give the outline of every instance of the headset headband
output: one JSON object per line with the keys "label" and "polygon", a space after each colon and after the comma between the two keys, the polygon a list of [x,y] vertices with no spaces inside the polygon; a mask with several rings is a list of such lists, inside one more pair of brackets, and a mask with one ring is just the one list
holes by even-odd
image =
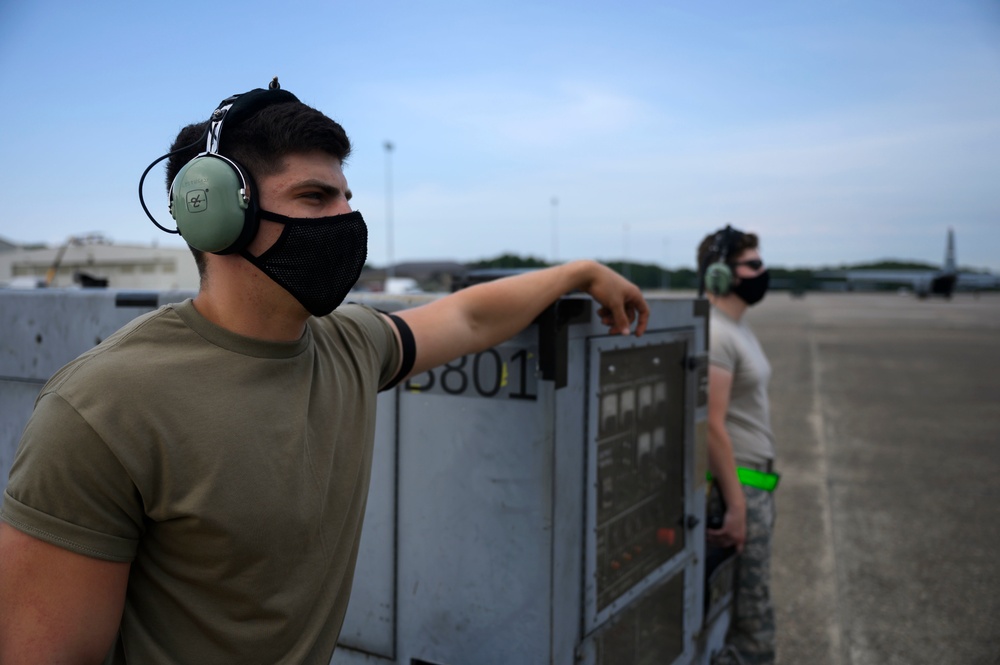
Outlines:
{"label": "headset headband", "polygon": [[716,262],[720,262],[728,264],[729,254],[731,253],[733,244],[739,241],[745,234],[740,231],[734,229],[729,225],[716,233],[714,241],[708,256],[715,256],[715,259],[709,259],[709,263]]}
{"label": "headset headband", "polygon": [[231,126],[238,124],[251,117],[264,108],[271,105],[289,102],[299,102],[298,98],[290,92],[280,89],[276,76],[266,89],[258,88],[245,93],[231,96],[222,101],[212,114],[206,140],[206,153],[213,154],[218,154],[220,149],[222,128],[224,121]]}

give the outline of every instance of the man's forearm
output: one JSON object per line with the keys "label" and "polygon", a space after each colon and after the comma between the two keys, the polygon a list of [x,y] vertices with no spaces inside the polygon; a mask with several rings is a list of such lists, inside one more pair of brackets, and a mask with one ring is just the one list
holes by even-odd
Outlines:
{"label": "man's forearm", "polygon": [[636,320],[635,333],[640,334],[644,331],[649,315],[648,307],[640,291],[635,285],[601,264],[584,260],[506,278],[468,288],[417,308],[398,312],[413,332],[417,353],[412,375],[439,365],[466,354],[484,350],[503,342],[527,327],[542,311],[561,296],[576,289],[589,293],[602,306],[598,314],[614,333],[629,333],[631,321]]}
{"label": "man's forearm", "polygon": [[735,460],[730,439],[723,426],[719,432],[719,428],[710,426],[708,434],[709,469],[719,485],[726,504],[731,508],[742,508],[745,503],[745,497],[737,474]]}
{"label": "man's forearm", "polygon": [[576,261],[554,267],[535,271],[475,286],[458,292],[452,296],[458,300],[471,332],[484,348],[488,348],[513,336],[532,323],[538,315],[560,297],[575,290],[586,290],[600,267],[593,261]]}

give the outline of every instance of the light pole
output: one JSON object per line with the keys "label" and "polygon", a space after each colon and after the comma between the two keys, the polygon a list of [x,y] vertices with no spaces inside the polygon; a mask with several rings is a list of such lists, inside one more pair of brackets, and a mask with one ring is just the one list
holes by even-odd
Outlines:
{"label": "light pole", "polygon": [[558,212],[558,198],[553,196],[551,200],[551,221],[552,243],[551,259],[553,264],[557,264],[558,246],[558,228],[557,224]]}
{"label": "light pole", "polygon": [[392,170],[391,157],[394,146],[392,142],[388,140],[384,142],[384,146],[386,157],[385,163],[386,199],[386,234],[387,250],[386,287],[388,287],[388,280],[394,277],[393,234],[392,184]]}
{"label": "light pole", "polygon": [[629,250],[628,245],[629,224],[626,222],[623,227],[623,251],[624,255],[623,262],[623,276],[627,279],[631,279],[629,262],[628,257]]}
{"label": "light pole", "polygon": [[669,261],[669,239],[666,237],[663,241],[664,249],[663,251],[664,263],[663,269],[661,275],[661,288],[665,290],[669,288],[670,284]]}

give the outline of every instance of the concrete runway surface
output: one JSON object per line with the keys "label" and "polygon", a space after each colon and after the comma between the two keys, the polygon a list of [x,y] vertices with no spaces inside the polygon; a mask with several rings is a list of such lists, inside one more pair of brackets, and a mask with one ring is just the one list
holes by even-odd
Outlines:
{"label": "concrete runway surface", "polygon": [[778,624],[778,662],[782,665],[955,665],[1000,664],[1000,294],[958,294],[950,301],[892,294],[810,294],[798,299],[777,291],[747,314],[772,363],[771,401],[781,482],[776,498],[778,514],[774,545],[772,585]]}

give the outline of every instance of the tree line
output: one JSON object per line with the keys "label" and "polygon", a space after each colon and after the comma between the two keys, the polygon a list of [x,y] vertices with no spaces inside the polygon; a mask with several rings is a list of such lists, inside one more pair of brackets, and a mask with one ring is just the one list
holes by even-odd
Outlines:
{"label": "tree line", "polygon": [[[822,283],[831,281],[829,277],[821,278],[818,273],[834,270],[861,269],[922,270],[935,270],[936,266],[918,262],[883,261],[881,262],[818,268],[786,268],[778,266],[769,266],[772,288],[793,291],[820,290]],[[643,289],[670,289],[689,290],[698,288],[698,276],[695,269],[686,267],[669,269],[657,264],[611,260],[601,262],[626,277]],[[503,254],[496,257],[465,264],[469,270],[501,270],[547,268],[551,263],[532,256],[524,257],[512,254]]]}

